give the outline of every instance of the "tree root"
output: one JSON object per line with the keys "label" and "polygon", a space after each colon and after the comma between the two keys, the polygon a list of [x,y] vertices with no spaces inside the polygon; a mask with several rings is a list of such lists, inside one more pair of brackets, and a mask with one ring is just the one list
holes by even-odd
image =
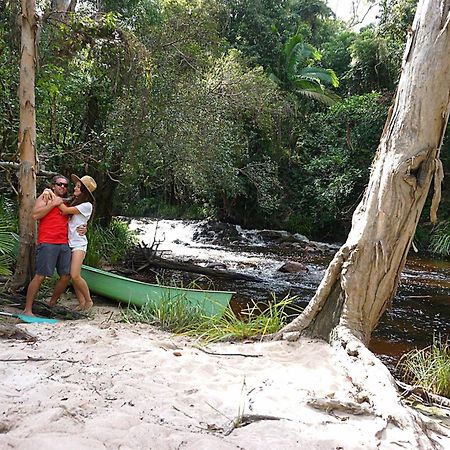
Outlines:
{"label": "tree root", "polygon": [[230,426],[223,430],[223,434],[226,436],[232,433],[234,429],[243,427],[259,421],[268,420],[291,420],[289,419],[285,419],[281,417],[272,416],[268,415],[250,414],[246,414],[241,416],[240,416],[233,420]]}
{"label": "tree root", "polygon": [[338,411],[350,414],[357,415],[372,415],[373,411],[368,405],[356,403],[356,402],[324,398],[315,398],[307,401],[308,405],[316,409],[323,410],[327,412],[331,412]]}
{"label": "tree root", "polygon": [[21,329],[15,325],[8,323],[0,323],[0,338],[6,339],[10,339],[23,340],[29,342],[34,342],[38,339],[33,335],[24,330]]}

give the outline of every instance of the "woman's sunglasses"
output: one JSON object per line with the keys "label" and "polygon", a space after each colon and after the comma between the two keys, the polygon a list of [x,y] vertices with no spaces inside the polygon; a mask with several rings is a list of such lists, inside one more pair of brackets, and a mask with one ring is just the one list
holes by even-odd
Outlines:
{"label": "woman's sunglasses", "polygon": [[63,187],[67,188],[68,186],[68,184],[67,183],[57,182],[53,184],[57,185],[55,186]]}

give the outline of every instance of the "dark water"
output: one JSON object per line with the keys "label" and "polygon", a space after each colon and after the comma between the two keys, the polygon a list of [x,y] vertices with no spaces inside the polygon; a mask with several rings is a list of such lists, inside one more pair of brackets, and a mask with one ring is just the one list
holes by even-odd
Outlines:
{"label": "dark water", "polygon": [[[294,242],[279,242],[264,238],[255,230],[243,230],[237,227],[212,228],[204,222],[159,221],[156,236],[164,241],[159,248],[166,252],[167,257],[191,261],[201,265],[221,263],[228,269],[238,271],[259,277],[261,281],[253,282],[236,280],[226,281],[214,281],[214,285],[205,287],[235,291],[234,301],[241,305],[251,301],[268,302],[274,297],[280,299],[287,295],[298,295],[297,301],[302,308],[308,304],[320,282],[327,266],[338,247],[330,248],[312,245],[312,251],[305,251],[304,246]],[[369,348],[377,354],[392,368],[403,353],[415,348],[424,348],[432,343],[434,337],[440,336],[445,340],[450,335],[450,262],[435,260],[415,255],[411,255],[402,274],[399,288],[391,307],[386,311],[373,335]],[[155,221],[132,221],[132,228],[137,229],[144,242],[151,242],[155,235]],[[297,274],[282,273],[277,270],[288,260],[304,263],[306,270]]]}

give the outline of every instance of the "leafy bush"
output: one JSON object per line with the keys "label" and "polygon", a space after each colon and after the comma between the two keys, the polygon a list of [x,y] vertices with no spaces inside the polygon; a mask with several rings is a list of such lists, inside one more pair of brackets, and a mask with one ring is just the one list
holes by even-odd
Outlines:
{"label": "leafy bush", "polygon": [[88,226],[87,238],[88,240],[88,250],[84,263],[89,266],[98,267],[103,263],[110,264],[116,264],[136,243],[136,237],[129,229],[127,223],[118,219],[113,219],[107,228],[98,225]]}
{"label": "leafy bush", "polygon": [[303,122],[298,125],[296,147],[290,158],[291,165],[281,172],[285,178],[281,184],[295,186],[289,191],[286,203],[293,212],[301,212],[300,221],[297,225],[297,230],[314,238],[341,238],[346,235],[350,226],[352,214],[363,192],[368,180],[371,164],[377,148],[388,108],[388,99],[376,93],[350,97],[334,105],[325,113],[312,114]]}

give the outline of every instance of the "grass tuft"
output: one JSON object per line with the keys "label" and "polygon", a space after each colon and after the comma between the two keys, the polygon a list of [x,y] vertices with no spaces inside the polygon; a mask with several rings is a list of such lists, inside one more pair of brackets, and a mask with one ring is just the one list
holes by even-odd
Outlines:
{"label": "grass tuft", "polygon": [[423,349],[415,349],[402,356],[397,366],[399,372],[407,383],[424,388],[426,390],[436,394],[450,398],[450,346],[448,339],[444,342],[440,339],[434,339],[433,344]]}
{"label": "grass tuft", "polygon": [[277,332],[287,323],[290,314],[297,314],[301,312],[301,308],[294,304],[297,297],[286,297],[281,300],[274,299],[268,304],[263,307],[255,303],[243,310],[238,318],[230,307],[226,308],[222,316],[205,317],[200,310],[188,305],[182,295],[173,299],[161,302],[155,302],[149,301],[144,307],[140,308],[131,306],[122,312],[122,320],[129,323],[141,322],[159,326],[165,330],[191,337],[197,337],[206,342],[216,342],[228,340],[242,340],[257,336],[259,337]]}
{"label": "grass tuft", "polygon": [[121,311],[122,320],[127,323],[136,323],[140,322],[158,326],[165,330],[180,334],[184,333],[191,329],[194,324],[204,319],[201,309],[194,307],[186,307],[186,301],[185,296],[180,295],[169,299],[164,299],[156,301],[150,300],[142,307],[138,307],[131,305],[126,309]]}

